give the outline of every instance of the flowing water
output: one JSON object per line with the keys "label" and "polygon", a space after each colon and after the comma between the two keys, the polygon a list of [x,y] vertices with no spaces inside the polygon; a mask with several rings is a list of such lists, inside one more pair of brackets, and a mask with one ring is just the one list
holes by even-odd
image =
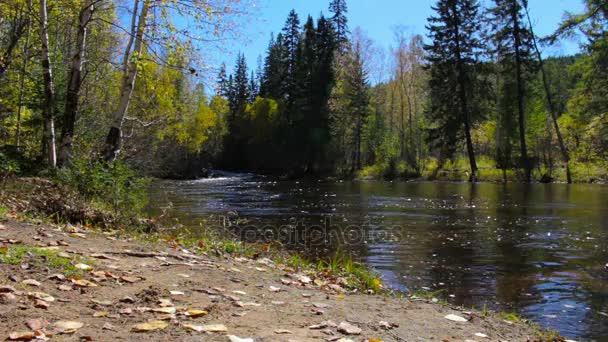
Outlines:
{"label": "flowing water", "polygon": [[247,174],[225,174],[221,178],[192,181],[158,181],[152,188],[151,201],[154,213],[167,211],[195,235],[202,219],[214,220],[246,239],[275,238],[290,247],[323,256],[339,250],[352,252],[380,273],[385,283],[396,289],[407,291],[441,291],[438,295],[454,304],[516,312],[548,328],[557,330],[569,338],[603,341],[608,340],[608,252],[608,186],[597,185],[533,184],[483,184],[416,182],[395,182],[283,181]]}

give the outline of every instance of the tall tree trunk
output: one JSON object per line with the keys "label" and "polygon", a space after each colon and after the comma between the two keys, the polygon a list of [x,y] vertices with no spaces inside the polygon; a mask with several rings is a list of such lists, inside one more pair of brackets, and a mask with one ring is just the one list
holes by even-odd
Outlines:
{"label": "tall tree trunk", "polygon": [[[467,152],[469,160],[471,172],[469,179],[470,182],[476,182],[477,167],[473,143],[472,144],[470,115],[467,94],[467,87],[468,85],[466,72],[463,59],[462,61],[460,42],[460,33],[459,26],[460,20],[457,18],[455,26],[456,53],[458,73],[459,93],[461,109],[461,117],[463,121],[465,133]],[[458,16],[458,11],[454,2],[452,6],[453,15]]]}
{"label": "tall tree trunk", "polygon": [[514,41],[517,84],[518,117],[520,141],[521,157],[525,172],[526,182],[530,184],[531,178],[531,166],[527,151],[525,132],[524,86],[521,55],[520,47],[521,47],[520,25],[518,15],[518,11],[517,0],[513,0],[512,13],[512,18],[514,27],[513,30]]}
{"label": "tall tree trunk", "polygon": [[52,68],[50,59],[49,48],[48,22],[47,9],[47,0],[40,0],[40,28],[41,50],[41,62],[43,71],[44,91],[44,96],[43,113],[44,123],[43,144],[45,151],[43,151],[47,164],[52,168],[56,167],[56,153],[55,138],[54,115],[55,98],[53,81]]}
{"label": "tall tree trunk", "polygon": [[546,100],[558,141],[559,146],[563,161],[566,165],[566,172],[568,185],[572,183],[572,181],[569,163],[570,159],[569,153],[564,143],[557,119],[557,110],[550,91],[548,75],[546,73],[544,66],[544,61],[536,40],[536,37],[533,31],[531,19],[529,13],[527,0],[523,2],[530,27],[530,31],[532,34],[533,44],[538,59],[541,72],[544,89],[546,96]]}
{"label": "tall tree trunk", "polygon": [[[143,46],[144,33],[151,0],[143,0],[143,4],[138,20],[137,15],[138,0],[135,1],[132,23],[132,29],[123,62],[123,80],[120,91],[120,98],[118,107],[113,116],[113,121],[106,139],[104,155],[105,160],[111,162],[115,160],[119,154],[122,146],[122,127],[132,96],[138,71],[137,66],[137,59],[140,58]],[[135,45],[131,53],[131,45]]]}
{"label": "tall tree trunk", "polygon": [[90,21],[94,11],[93,0],[85,0],[84,6],[80,13],[76,42],[76,51],[72,57],[67,92],[66,97],[64,122],[62,130],[60,149],[58,159],[58,164],[60,167],[69,164],[71,159],[76,118],[78,110],[79,95],[82,82],[82,70],[83,68],[87,34],[87,27]]}
{"label": "tall tree trunk", "polygon": [[[29,60],[29,45],[31,26],[31,16],[28,14],[28,18],[26,30],[26,38],[24,46],[24,50],[22,64],[22,68],[20,78],[20,85],[18,105],[17,118],[16,132],[15,141],[17,149],[19,149],[21,141],[21,119],[23,103],[25,83],[25,77],[27,69],[27,65]],[[32,14],[32,0],[28,0],[27,7],[28,5],[28,12]]]}

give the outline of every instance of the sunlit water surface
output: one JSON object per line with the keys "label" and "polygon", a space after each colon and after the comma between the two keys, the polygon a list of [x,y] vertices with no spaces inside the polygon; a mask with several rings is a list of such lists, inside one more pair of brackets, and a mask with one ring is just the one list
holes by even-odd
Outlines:
{"label": "sunlit water surface", "polygon": [[[282,181],[248,174],[223,174],[220,178],[191,181],[159,181],[153,184],[151,195],[151,211],[157,214],[164,209],[195,235],[202,219],[232,226],[227,229],[243,233],[243,229],[274,230],[285,245],[322,256],[341,250],[353,252],[382,275],[383,280],[393,288],[406,291],[425,290],[430,291],[443,290],[439,296],[454,304],[512,311],[572,338],[608,341],[608,272],[604,268],[608,260],[608,187],[600,185],[482,184],[416,182],[412,183],[392,182]],[[319,232],[329,232],[319,239]]]}

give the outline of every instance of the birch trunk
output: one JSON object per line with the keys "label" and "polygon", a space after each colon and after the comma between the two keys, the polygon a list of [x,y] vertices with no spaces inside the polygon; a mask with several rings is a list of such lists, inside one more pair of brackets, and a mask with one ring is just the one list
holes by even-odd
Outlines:
{"label": "birch trunk", "polygon": [[[137,25],[132,25],[131,37],[128,44],[123,63],[124,67],[123,72],[123,80],[120,92],[120,101],[112,119],[113,121],[106,139],[104,155],[105,160],[109,162],[113,162],[119,154],[123,143],[122,128],[125,117],[129,107],[133,92],[137,75],[137,60],[140,56],[142,51],[144,35],[148,13],[150,8],[150,0],[143,0],[143,5],[137,21]],[[132,23],[134,24],[137,14],[138,0],[135,3]],[[130,51],[132,43],[134,45],[133,52]]]}
{"label": "birch trunk", "polygon": [[43,155],[48,165],[53,168],[56,166],[56,153],[55,138],[54,115],[55,98],[51,63],[50,59],[49,46],[47,4],[47,0],[40,0],[40,28],[41,50],[41,61],[43,73],[44,91],[43,116],[44,123],[43,146]]}
{"label": "birch trunk", "polygon": [[87,35],[87,27],[94,11],[93,0],[85,0],[84,6],[79,15],[79,22],[76,40],[76,51],[72,57],[66,98],[64,123],[62,131],[60,150],[58,158],[58,165],[63,166],[68,165],[71,159],[76,118],[78,110],[79,95],[82,82],[82,73]]}

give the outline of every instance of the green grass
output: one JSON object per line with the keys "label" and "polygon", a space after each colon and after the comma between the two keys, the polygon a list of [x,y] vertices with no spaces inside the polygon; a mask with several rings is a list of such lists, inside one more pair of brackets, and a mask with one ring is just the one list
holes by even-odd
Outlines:
{"label": "green grass", "polygon": [[60,272],[69,277],[79,277],[83,276],[85,271],[78,269],[74,265],[78,263],[84,263],[89,265],[93,265],[93,260],[76,256],[69,258],[60,256],[61,251],[45,248],[30,247],[21,245],[11,245],[4,249],[0,249],[0,263],[15,265],[21,264],[25,262],[30,262],[36,266],[47,267],[53,270]]}
{"label": "green grass", "polygon": [[5,218],[8,213],[9,213],[9,209],[8,208],[4,206],[0,206],[0,219],[1,219]]}

